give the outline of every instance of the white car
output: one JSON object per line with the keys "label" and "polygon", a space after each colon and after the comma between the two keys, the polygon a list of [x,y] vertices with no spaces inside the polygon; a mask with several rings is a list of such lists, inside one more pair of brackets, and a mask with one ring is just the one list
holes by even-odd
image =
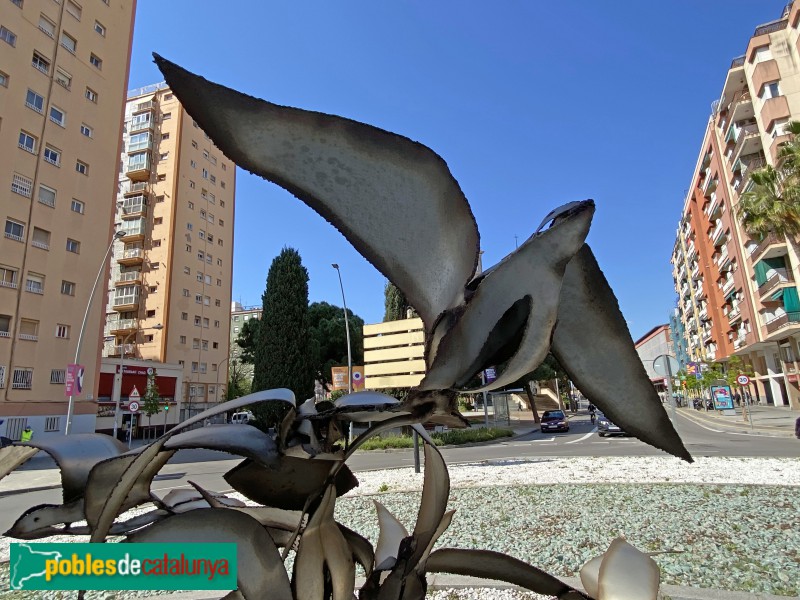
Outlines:
{"label": "white car", "polygon": [[233,414],[230,421],[231,424],[247,424],[251,421],[255,420],[254,416],[251,412],[247,411],[239,412]]}

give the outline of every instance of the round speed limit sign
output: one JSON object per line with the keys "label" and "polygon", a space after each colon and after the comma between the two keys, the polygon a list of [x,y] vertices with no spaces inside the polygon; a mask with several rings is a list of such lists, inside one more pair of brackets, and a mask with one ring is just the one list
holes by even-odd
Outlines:
{"label": "round speed limit sign", "polygon": [[747,385],[751,382],[748,376],[742,374],[737,377],[737,383],[743,386]]}
{"label": "round speed limit sign", "polygon": [[139,403],[136,401],[131,401],[128,406],[128,410],[133,413],[138,412],[139,408]]}

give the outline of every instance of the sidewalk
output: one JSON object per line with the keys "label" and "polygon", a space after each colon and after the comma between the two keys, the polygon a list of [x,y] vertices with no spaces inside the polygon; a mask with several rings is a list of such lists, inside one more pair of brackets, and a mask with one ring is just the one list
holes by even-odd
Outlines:
{"label": "sidewalk", "polygon": [[800,411],[793,411],[786,407],[781,407],[758,405],[749,406],[752,423],[743,416],[742,407],[737,407],[735,416],[731,415],[725,415],[718,411],[697,410],[692,408],[679,408],[678,410],[681,415],[699,424],[718,429],[725,432],[749,434],[773,437],[795,437],[795,421],[800,415]]}

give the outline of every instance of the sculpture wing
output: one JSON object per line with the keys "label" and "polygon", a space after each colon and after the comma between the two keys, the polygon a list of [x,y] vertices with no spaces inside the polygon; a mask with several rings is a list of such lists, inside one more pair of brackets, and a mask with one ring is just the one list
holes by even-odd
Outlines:
{"label": "sculpture wing", "polygon": [[317,212],[341,232],[362,255],[401,290],[423,320],[428,331],[442,311],[462,304],[464,287],[476,270],[479,247],[477,226],[467,200],[443,159],[425,146],[408,138],[345,118],[273,104],[210,82],[156,55],[155,60],[170,87],[192,117],[224,153],[239,166],[285,188]]}

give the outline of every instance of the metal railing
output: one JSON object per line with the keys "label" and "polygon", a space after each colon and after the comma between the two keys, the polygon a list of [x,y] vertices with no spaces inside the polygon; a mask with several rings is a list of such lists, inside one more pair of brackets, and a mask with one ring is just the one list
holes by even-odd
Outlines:
{"label": "metal railing", "polygon": [[144,252],[143,248],[134,248],[132,249],[128,249],[124,250],[121,259],[139,258],[143,258]]}
{"label": "metal railing", "polygon": [[142,276],[140,271],[121,272],[115,279],[115,283],[121,283],[140,281]]}
{"label": "metal railing", "polygon": [[772,333],[791,324],[800,322],[800,312],[787,312],[765,323],[766,328],[768,333]]}
{"label": "metal railing", "polygon": [[789,283],[794,281],[791,271],[785,269],[783,270],[778,270],[768,279],[758,287],[759,296],[762,297],[767,294],[779,285],[783,283]]}
{"label": "metal railing", "polygon": [[729,69],[732,69],[740,67],[744,65],[745,59],[745,55],[743,55],[733,59],[730,65]]}
{"label": "metal railing", "polygon": [[132,193],[141,191],[145,191],[147,188],[147,182],[134,182],[129,184],[128,190],[124,193]]}
{"label": "metal railing", "polygon": [[109,330],[111,331],[136,329],[137,325],[137,319],[114,319],[109,321]]}
{"label": "metal railing", "polygon": [[751,254],[751,259],[754,263],[758,261],[759,256],[771,245],[776,244],[785,244],[786,242],[785,238],[781,237],[774,233],[770,233],[755,247]]}
{"label": "metal railing", "polygon": [[788,24],[788,19],[783,19],[774,21],[758,26],[755,30],[753,37],[770,34],[775,32],[780,31],[786,28]]}
{"label": "metal railing", "polygon": [[749,124],[742,127],[738,133],[736,142],[730,159],[733,164],[736,161],[745,141],[750,138],[759,134],[759,132],[757,124]]}

